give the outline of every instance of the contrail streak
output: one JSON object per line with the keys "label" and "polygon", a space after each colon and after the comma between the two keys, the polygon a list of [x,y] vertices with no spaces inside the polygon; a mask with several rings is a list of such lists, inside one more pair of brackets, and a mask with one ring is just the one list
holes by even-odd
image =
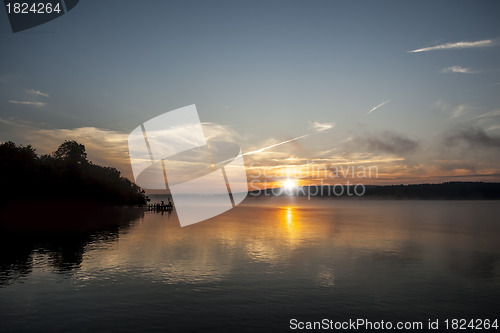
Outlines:
{"label": "contrail streak", "polygon": [[301,136],[284,141],[278,143],[253,151],[247,152],[241,155],[243,155],[244,156],[252,154],[259,153],[265,150],[282,145],[293,141],[301,139],[308,136],[312,134],[319,133],[317,132],[312,132],[314,133],[309,133]]}
{"label": "contrail streak", "polygon": [[461,49],[470,48],[485,47],[492,46],[495,44],[493,40],[481,40],[472,42],[464,41],[453,43],[447,43],[434,46],[408,51],[408,53],[413,53],[426,52],[436,50]]}
{"label": "contrail streak", "polygon": [[391,101],[389,100],[387,100],[378,105],[374,107],[368,112],[365,114],[369,114],[374,111],[381,107]]}
{"label": "contrail streak", "polygon": [[268,149],[275,147],[294,141],[304,138],[313,134],[326,132],[327,131],[334,128],[333,127],[332,125],[330,128],[326,129],[324,127],[318,129],[313,132],[305,134],[301,136],[290,139],[265,147],[261,148],[260,149],[244,153],[243,156],[249,155],[262,152]]}
{"label": "contrail streak", "polygon": [[[266,147],[260,148],[260,149],[248,152],[242,154],[242,156],[245,156],[253,154],[262,152],[268,149],[275,147],[294,141],[304,138],[313,134],[326,132],[327,131],[331,129],[332,128],[328,129],[319,129],[313,132],[305,134],[301,136],[286,140]],[[219,163],[225,163],[231,161],[232,161],[232,159],[228,159]]]}

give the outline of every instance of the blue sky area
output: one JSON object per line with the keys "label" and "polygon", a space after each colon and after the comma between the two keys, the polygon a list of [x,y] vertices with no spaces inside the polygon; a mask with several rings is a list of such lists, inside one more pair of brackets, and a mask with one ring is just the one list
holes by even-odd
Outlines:
{"label": "blue sky area", "polygon": [[[139,124],[162,113],[195,103],[201,119],[216,132],[224,129],[247,152],[310,133],[307,137],[249,156],[245,163],[257,162],[262,167],[290,167],[298,169],[312,161],[320,165],[377,165],[381,174],[365,183],[413,183],[458,180],[500,181],[500,3],[495,1],[254,1],[81,1],[72,11],[50,22],[28,30],[12,34],[5,9],[0,11],[0,140],[33,145],[39,153],[52,152],[65,139],[75,139],[86,145],[90,158],[100,163],[115,166],[130,177],[126,137]],[[303,182],[319,180],[316,174],[300,174]]]}

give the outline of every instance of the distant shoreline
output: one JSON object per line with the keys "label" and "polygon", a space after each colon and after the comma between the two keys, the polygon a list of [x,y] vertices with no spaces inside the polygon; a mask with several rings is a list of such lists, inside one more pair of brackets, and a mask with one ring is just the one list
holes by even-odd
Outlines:
{"label": "distant shoreline", "polygon": [[346,199],[350,200],[355,199],[375,199],[398,200],[500,200],[500,183],[466,182],[445,182],[447,183],[435,184],[393,185],[358,185],[338,185],[308,186],[298,187],[292,190],[286,190],[282,188],[276,188],[261,190],[250,191],[248,196],[255,197],[281,197],[290,196]]}

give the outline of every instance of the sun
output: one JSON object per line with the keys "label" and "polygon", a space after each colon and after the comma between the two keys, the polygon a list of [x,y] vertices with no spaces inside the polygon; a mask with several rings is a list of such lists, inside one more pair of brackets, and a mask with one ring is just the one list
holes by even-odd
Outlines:
{"label": "sun", "polygon": [[283,188],[287,191],[291,192],[292,191],[297,187],[297,182],[296,180],[288,179],[287,180],[283,182]]}

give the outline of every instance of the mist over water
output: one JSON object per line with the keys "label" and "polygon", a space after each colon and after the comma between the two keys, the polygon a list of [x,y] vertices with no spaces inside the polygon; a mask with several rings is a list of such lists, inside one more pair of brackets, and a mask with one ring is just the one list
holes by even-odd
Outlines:
{"label": "mist over water", "polygon": [[498,201],[395,201],[314,199],[284,197],[280,198],[248,198],[238,207],[210,220],[181,229],[175,213],[134,212],[125,225],[87,234],[62,234],[44,238],[3,235],[0,259],[0,331],[87,331],[92,329],[129,331],[148,330],[195,331],[287,331],[292,317],[304,321],[318,321],[326,318],[338,321],[361,318],[389,321],[455,318],[497,318],[500,293],[500,226],[498,222],[500,206]]}

